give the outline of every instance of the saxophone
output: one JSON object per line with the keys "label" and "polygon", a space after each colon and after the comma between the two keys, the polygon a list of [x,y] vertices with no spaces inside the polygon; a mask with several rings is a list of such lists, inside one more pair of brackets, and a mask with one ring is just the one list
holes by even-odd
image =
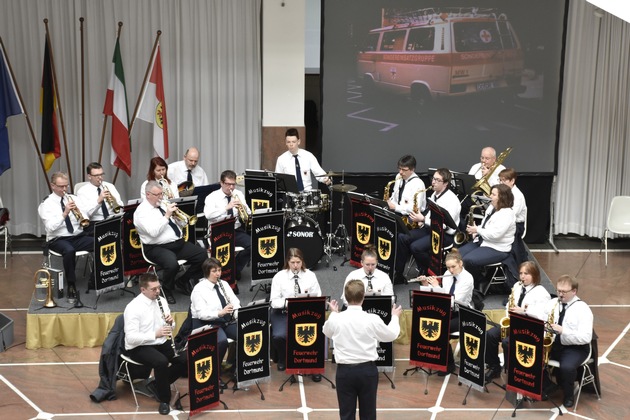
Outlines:
{"label": "saxophone", "polygon": [[[418,195],[421,193],[425,193],[430,190],[432,190],[432,186],[429,186],[429,187],[425,189],[419,190],[414,194],[413,201],[413,210],[411,210],[415,213],[419,213],[418,202]],[[407,216],[403,216],[403,220],[406,225],[409,229],[414,229],[418,227],[419,226],[418,222],[416,222],[412,221],[408,215]]]}
{"label": "saxophone", "polygon": [[[454,237],[454,244],[458,247],[471,240],[473,235],[469,235],[466,231],[457,231]],[[483,207],[482,203],[477,205],[473,205],[471,206],[467,215],[467,226],[471,226],[475,224],[474,219],[474,212],[476,208]]]}
{"label": "saxophone", "polygon": [[[508,305],[507,310],[508,314],[500,320],[501,334],[501,340],[505,339],[509,334],[510,320],[509,315],[509,311],[515,307],[514,289],[513,287],[508,299]],[[522,282],[519,281],[519,283],[522,288]]]}
{"label": "saxophone", "polygon": [[399,173],[395,178],[394,180],[388,182],[385,187],[384,189],[383,198],[384,201],[388,201],[390,198],[391,192],[393,185],[397,181],[402,177]]}
{"label": "saxophone", "polygon": [[551,324],[553,324],[555,319],[555,315],[556,309],[558,305],[559,299],[557,298],[556,302],[553,307],[548,317],[546,324],[545,334],[543,340],[543,361],[544,365],[548,365],[550,352],[555,338],[555,334],[551,328]]}

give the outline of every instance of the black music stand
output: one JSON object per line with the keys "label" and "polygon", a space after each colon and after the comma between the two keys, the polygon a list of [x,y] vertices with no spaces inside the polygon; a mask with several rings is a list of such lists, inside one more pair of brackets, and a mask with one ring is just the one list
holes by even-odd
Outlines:
{"label": "black music stand", "polygon": [[274,172],[273,175],[277,182],[277,186],[279,191],[297,194],[300,192],[298,188],[297,182],[295,176],[290,174],[280,173]]}
{"label": "black music stand", "polygon": [[205,200],[208,195],[214,191],[220,189],[220,183],[215,183],[202,186],[195,186],[191,196],[197,196],[197,202],[195,208],[195,213],[203,213],[204,210]]}
{"label": "black music stand", "polygon": [[[386,217],[392,218],[396,220],[397,230],[397,234],[409,234],[409,228],[402,219],[401,215],[393,211],[388,208],[384,208],[379,205],[377,205],[370,203],[370,205],[374,212]],[[384,200],[375,199],[382,202]]]}

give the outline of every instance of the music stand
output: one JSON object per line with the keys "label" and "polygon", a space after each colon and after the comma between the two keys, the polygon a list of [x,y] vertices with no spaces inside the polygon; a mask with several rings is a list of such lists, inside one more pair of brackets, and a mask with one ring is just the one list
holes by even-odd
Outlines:
{"label": "music stand", "polygon": [[[401,215],[386,208],[384,208],[374,204],[369,204],[373,210],[375,214],[377,213],[384,217],[388,217],[392,218],[396,220],[397,228],[397,234],[409,234],[409,230],[408,227],[402,219]],[[375,199],[382,202],[384,200]]]}
{"label": "music stand", "polygon": [[195,186],[193,192],[189,197],[197,196],[197,202],[195,208],[195,213],[203,213],[204,210],[205,200],[208,195],[214,191],[220,189],[220,183],[215,183],[202,186]]}
{"label": "music stand", "polygon": [[444,219],[444,224],[449,228],[457,230],[458,228],[457,224],[454,221],[452,217],[448,211],[436,203],[436,202],[429,198],[427,200],[429,208],[433,211],[433,208],[443,215]]}
{"label": "music stand", "polygon": [[277,186],[279,191],[297,194],[301,191],[299,191],[296,179],[294,175],[274,172],[273,175],[277,182]]}

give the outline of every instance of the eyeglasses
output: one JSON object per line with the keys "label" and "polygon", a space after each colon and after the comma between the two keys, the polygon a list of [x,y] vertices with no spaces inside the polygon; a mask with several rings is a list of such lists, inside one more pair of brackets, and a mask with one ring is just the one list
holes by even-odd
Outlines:
{"label": "eyeglasses", "polygon": [[161,286],[157,286],[152,288],[148,288],[146,289],[152,292],[156,292],[161,290]]}
{"label": "eyeglasses", "polygon": [[223,182],[224,185],[229,186],[236,186],[236,183],[233,183]]}
{"label": "eyeglasses", "polygon": [[102,177],[104,176],[104,172],[96,174],[90,174],[91,177]]}
{"label": "eyeglasses", "polygon": [[560,290],[558,289],[557,291],[559,295],[563,295],[569,293],[575,289],[564,290]]}
{"label": "eyeglasses", "polygon": [[64,189],[69,187],[69,184],[62,185],[56,184],[52,184],[55,186],[59,188]]}
{"label": "eyeglasses", "polygon": [[443,182],[445,182],[441,179],[433,177],[432,180],[433,181],[438,183]]}
{"label": "eyeglasses", "polygon": [[162,192],[158,193],[148,192],[146,193],[152,195],[156,197],[160,197],[164,195],[164,193]]}

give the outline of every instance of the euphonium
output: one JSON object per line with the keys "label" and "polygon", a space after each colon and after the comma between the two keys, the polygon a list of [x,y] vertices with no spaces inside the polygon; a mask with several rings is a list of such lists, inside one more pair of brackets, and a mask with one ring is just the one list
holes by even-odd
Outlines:
{"label": "euphonium", "polygon": [[384,189],[383,198],[384,201],[388,201],[390,197],[393,184],[401,178],[401,174],[398,174],[395,178],[394,180],[388,182],[385,187]]}
{"label": "euphonium", "polygon": [[120,213],[121,209],[116,200],[111,194],[111,193],[108,187],[102,182],[101,183],[101,187],[102,185],[103,190],[109,192],[109,196],[106,196],[105,200],[114,213],[116,214]]}
{"label": "euphonium", "polygon": [[[53,308],[57,306],[54,301],[53,294],[53,281],[50,273],[46,267],[43,267],[34,273],[35,298],[39,302],[44,302],[43,307],[49,308]],[[38,293],[38,291],[42,290],[45,289],[46,296],[43,300],[38,296],[42,293]]]}
{"label": "euphonium", "polygon": [[554,322],[555,317],[555,313],[558,303],[559,299],[557,299],[555,304],[549,315],[546,323],[548,327],[545,332],[543,340],[543,362],[546,366],[549,361],[549,357],[551,349],[555,336],[551,331],[551,326]]}
{"label": "euphonium", "polygon": [[[513,287],[508,299],[508,315],[504,317],[500,320],[501,334],[501,340],[505,339],[509,334],[510,320],[509,315],[509,311],[515,307],[514,289]],[[521,282],[518,283],[522,286]]]}
{"label": "euphonium", "polygon": [[[433,188],[430,185],[429,187],[425,189],[419,190],[414,194],[413,201],[413,212],[415,213],[419,213],[418,202],[418,195],[421,193],[425,193]],[[407,214],[407,216],[403,216],[403,220],[409,229],[414,229],[418,227],[418,222],[412,222],[410,218]]]}
{"label": "euphonium", "polygon": [[[460,246],[465,243],[471,240],[473,238],[465,231],[457,231],[454,237],[454,243],[456,246]],[[473,205],[471,206],[467,215],[467,221],[466,226],[474,226],[474,210],[483,206],[480,204],[478,205]]]}
{"label": "euphonium", "polygon": [[[80,226],[85,229],[89,226],[89,220],[84,218],[77,206],[75,208],[71,210],[74,216],[79,222]],[[74,202],[74,200],[71,195],[67,194],[65,194],[65,196],[68,202]]]}
{"label": "euphonium", "polygon": [[[195,225],[197,222],[197,215],[189,215],[184,212],[180,209],[176,207],[172,214],[178,226],[183,227],[187,225]],[[163,200],[160,202],[160,206],[166,213],[167,206],[170,202],[167,200]]]}

